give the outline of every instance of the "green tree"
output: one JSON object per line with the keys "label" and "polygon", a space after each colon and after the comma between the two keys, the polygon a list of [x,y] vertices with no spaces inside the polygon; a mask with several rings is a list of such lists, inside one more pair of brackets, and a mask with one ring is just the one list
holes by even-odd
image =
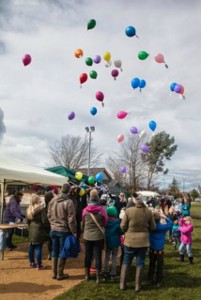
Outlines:
{"label": "green tree", "polygon": [[146,154],[142,154],[145,164],[146,162],[147,168],[147,189],[149,190],[152,183],[153,177],[154,175],[159,173],[163,173],[164,175],[168,173],[168,169],[165,169],[165,160],[170,160],[172,156],[175,152],[177,149],[177,145],[173,144],[175,143],[174,137],[170,137],[170,135],[164,131],[154,135],[149,143],[146,144],[149,146],[149,152]]}
{"label": "green tree", "polygon": [[173,180],[171,184],[169,186],[169,193],[173,196],[177,198],[177,196],[178,198],[180,194],[180,190],[179,189],[177,180],[174,178],[173,179]]}
{"label": "green tree", "polygon": [[190,193],[190,194],[192,197],[194,199],[200,196],[199,195],[199,194],[197,190],[195,189],[193,189]]}

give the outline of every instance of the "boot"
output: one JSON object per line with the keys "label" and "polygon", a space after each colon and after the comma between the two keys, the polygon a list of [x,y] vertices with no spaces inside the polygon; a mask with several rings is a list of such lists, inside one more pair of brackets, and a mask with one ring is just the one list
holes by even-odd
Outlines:
{"label": "boot", "polygon": [[58,259],[57,257],[52,257],[52,279],[57,279],[57,273]]}
{"label": "boot", "polygon": [[69,276],[67,273],[66,276],[63,272],[65,267],[66,259],[61,258],[60,257],[58,261],[57,274],[57,280],[63,280],[68,278]]}
{"label": "boot", "polygon": [[193,257],[189,257],[189,264],[193,264]]}
{"label": "boot", "polygon": [[85,268],[85,280],[88,281],[90,280],[90,268]]}
{"label": "boot", "polygon": [[180,254],[180,256],[177,260],[181,262],[184,262],[184,254]]}
{"label": "boot", "polygon": [[136,267],[135,283],[135,290],[136,292],[140,292],[141,288],[141,281],[143,268],[141,267]]}
{"label": "boot", "polygon": [[123,264],[122,263],[120,278],[120,288],[121,290],[125,290],[126,288],[126,284],[128,273],[128,269],[129,269],[127,265]]}

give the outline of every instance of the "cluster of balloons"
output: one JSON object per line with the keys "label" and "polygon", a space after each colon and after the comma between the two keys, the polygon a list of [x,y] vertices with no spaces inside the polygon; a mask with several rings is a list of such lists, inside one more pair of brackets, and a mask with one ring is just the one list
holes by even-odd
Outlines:
{"label": "cluster of balloons", "polygon": [[141,92],[141,90],[146,86],[146,81],[143,79],[140,80],[140,79],[136,77],[132,79],[131,84],[131,85],[133,89],[139,88]]}
{"label": "cluster of balloons", "polygon": [[175,82],[173,82],[170,86],[170,91],[173,92],[177,92],[175,93],[180,94],[183,99],[185,99],[184,93],[184,89],[183,85],[179,84],[178,84]]}

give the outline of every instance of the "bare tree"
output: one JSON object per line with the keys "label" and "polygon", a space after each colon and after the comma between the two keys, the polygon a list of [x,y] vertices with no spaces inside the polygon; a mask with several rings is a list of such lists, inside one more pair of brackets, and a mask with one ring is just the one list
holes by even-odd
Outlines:
{"label": "bare tree", "polygon": [[[84,139],[79,136],[75,136],[67,135],[61,137],[61,140],[56,141],[54,145],[49,147],[50,148],[50,152],[51,158],[55,165],[62,165],[70,169],[77,169],[86,167],[88,161],[88,157],[89,143],[86,135]],[[99,164],[100,164],[100,159],[102,155],[103,154],[97,154],[97,150],[92,145],[91,148],[91,164],[90,162],[91,167],[93,167]]]}

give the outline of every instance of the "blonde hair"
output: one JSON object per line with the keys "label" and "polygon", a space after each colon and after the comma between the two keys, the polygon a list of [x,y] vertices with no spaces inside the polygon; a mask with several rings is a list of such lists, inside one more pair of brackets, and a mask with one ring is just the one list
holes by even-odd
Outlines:
{"label": "blonde hair", "polygon": [[185,218],[184,216],[184,220],[189,221],[191,224],[192,222],[192,218],[190,216],[186,216]]}
{"label": "blonde hair", "polygon": [[96,189],[92,189],[90,192],[90,197],[98,197],[98,193]]}
{"label": "blonde hair", "polygon": [[41,205],[41,198],[37,195],[33,195],[31,198],[30,203],[27,209],[27,218],[31,220],[33,219],[34,214],[34,210]]}

